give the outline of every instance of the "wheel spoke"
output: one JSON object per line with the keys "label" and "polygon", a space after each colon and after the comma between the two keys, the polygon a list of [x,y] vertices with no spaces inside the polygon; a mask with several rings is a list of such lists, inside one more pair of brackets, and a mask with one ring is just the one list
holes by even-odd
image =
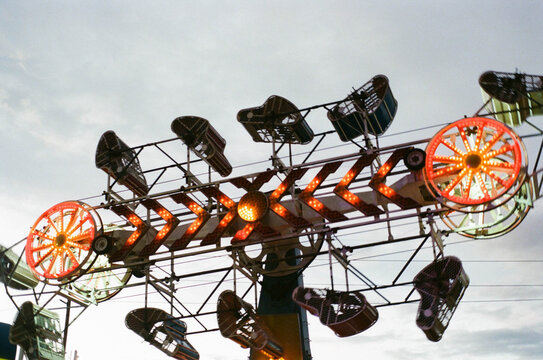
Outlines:
{"label": "wheel spoke", "polygon": [[450,166],[448,167],[442,168],[438,170],[435,170],[431,176],[432,179],[434,179],[438,177],[446,175],[453,174],[460,171],[460,167],[458,166]]}
{"label": "wheel spoke", "polygon": [[440,142],[453,151],[457,154],[461,156],[462,156],[466,155],[454,145],[447,141],[446,139],[442,138],[441,137]]}
{"label": "wheel spoke", "polygon": [[515,149],[514,145],[507,143],[507,144],[501,147],[497,150],[489,151],[491,152],[487,153],[484,155],[485,159],[490,159],[495,157],[506,153],[510,151],[514,151]]}
{"label": "wheel spoke", "polygon": [[458,129],[464,146],[468,153],[472,151],[471,147],[465,133],[464,127],[460,126],[457,126]]}
{"label": "wheel spoke", "polygon": [[482,177],[480,172],[477,172],[475,176],[479,185],[480,189],[483,193],[484,197],[485,200],[490,198],[486,185]]}
{"label": "wheel spoke", "polygon": [[481,212],[483,213],[478,214],[478,226],[482,226],[485,222],[486,213],[485,212]]}
{"label": "wheel spoke", "polygon": [[106,293],[106,296],[109,292],[109,287],[111,287],[111,285],[109,281],[108,280],[111,276],[112,275],[111,272],[105,272],[101,277],[102,286],[100,289],[101,291]]}
{"label": "wheel spoke", "polygon": [[43,238],[47,239],[54,242],[55,238],[48,235],[38,230],[34,230],[33,234]]}
{"label": "wheel spoke", "polygon": [[71,252],[73,251],[67,251],[67,254],[70,259],[71,260],[73,264],[71,268],[70,266],[70,270],[80,265],[77,259],[73,253]]}
{"label": "wheel spoke", "polygon": [[457,156],[445,156],[435,155],[432,159],[434,163],[453,164],[461,164],[462,162],[462,158]]}
{"label": "wheel spoke", "polygon": [[123,282],[119,276],[112,271],[111,270],[111,275],[115,277],[114,278],[118,281],[117,282],[118,285],[122,285],[123,283]]}
{"label": "wheel spoke", "polygon": [[463,169],[458,175],[443,191],[443,193],[448,194],[452,189],[456,187],[461,180],[465,177],[467,170],[465,169]]}
{"label": "wheel spoke", "polygon": [[64,232],[64,209],[60,209],[59,211],[60,215],[59,217],[60,225],[60,231],[61,233]]}
{"label": "wheel spoke", "polygon": [[499,183],[503,186],[507,186],[507,181],[506,181],[495,174],[491,171],[483,170],[485,174],[486,174],[494,180]]}
{"label": "wheel spoke", "polygon": [[489,212],[488,216],[489,216],[491,221],[496,222],[502,216],[500,210],[502,208],[498,208]]}
{"label": "wheel spoke", "polygon": [[35,247],[31,249],[29,250],[34,253],[34,252],[41,251],[47,249],[54,248],[54,246],[51,242],[51,244],[43,244],[39,246]]}
{"label": "wheel spoke", "polygon": [[66,251],[63,251],[61,258],[60,256],[60,261],[59,272],[58,274],[57,272],[57,276],[61,274],[59,273],[64,273],[65,272],[66,262]]}
{"label": "wheel spoke", "polygon": [[70,236],[76,231],[82,227],[87,221],[91,221],[92,223],[92,220],[87,217],[81,219],[77,226],[76,226],[68,232],[67,233],[68,238]]}
{"label": "wheel spoke", "polygon": [[491,170],[502,172],[509,174],[513,174],[515,170],[514,168],[514,164],[503,162],[499,163],[491,162],[487,162],[485,168]]}
{"label": "wheel spoke", "polygon": [[34,266],[39,266],[45,259],[51,255],[55,249],[53,246],[51,249],[47,251],[44,255],[40,256],[35,263]]}
{"label": "wheel spoke", "polygon": [[477,129],[477,133],[476,138],[474,149],[479,149],[480,147],[483,134],[483,127],[479,125],[478,125]]}
{"label": "wheel spoke", "polygon": [[47,221],[54,230],[55,230],[56,234],[60,233],[57,228],[53,221],[51,220],[50,216],[47,216],[46,219]]}
{"label": "wheel spoke", "polygon": [[466,185],[466,189],[465,187],[463,198],[468,199],[470,196],[471,185],[473,180],[473,172],[471,169],[469,170],[468,171]]}
{"label": "wheel spoke", "polygon": [[58,257],[58,252],[55,251],[53,256],[49,264],[49,265],[45,271],[45,274],[51,275],[51,271]]}
{"label": "wheel spoke", "polygon": [[504,132],[504,130],[500,130],[495,133],[494,134],[492,138],[487,142],[485,144],[481,150],[481,153],[486,153],[489,149],[493,147],[496,142],[503,136]]}
{"label": "wheel spoke", "polygon": [[68,224],[67,223],[65,230],[64,228],[64,233],[66,233],[69,237],[69,233],[70,235],[72,231],[71,230],[75,223],[81,211],[81,209],[76,209],[75,211],[70,214],[70,218]]}
{"label": "wheel spoke", "polygon": [[470,221],[471,213],[468,213],[464,215],[458,225],[458,227],[464,227],[466,223],[466,222]]}
{"label": "wheel spoke", "polygon": [[[90,250],[90,245],[91,241],[92,243],[92,239],[90,236],[86,236],[85,238],[80,239],[77,241],[68,240],[67,242],[68,246],[76,248],[87,251]],[[86,246],[80,243],[84,241],[82,240],[88,240],[84,242],[88,244],[89,244],[89,245]]]}
{"label": "wheel spoke", "polygon": [[94,235],[92,229],[87,229],[82,233],[75,236],[72,236],[68,237],[68,240],[75,243],[79,243],[81,242],[88,243],[92,242]]}

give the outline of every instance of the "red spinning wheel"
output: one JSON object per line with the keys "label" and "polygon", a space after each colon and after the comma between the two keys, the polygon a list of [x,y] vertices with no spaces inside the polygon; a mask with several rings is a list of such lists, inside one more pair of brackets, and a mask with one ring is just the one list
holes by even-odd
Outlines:
{"label": "red spinning wheel", "polygon": [[492,207],[497,206],[508,200],[506,193],[514,195],[523,182],[525,169],[527,160],[523,145],[519,137],[507,126],[493,119],[478,117],[459,120],[447,126],[437,133],[429,143],[426,150],[425,179],[428,187],[440,202],[449,207],[462,211],[466,211],[466,205],[475,205],[492,203]]}
{"label": "red spinning wheel", "polygon": [[[31,229],[27,238],[26,249],[26,255],[27,263],[35,274],[46,281],[51,280],[59,280],[77,274],[92,253],[91,245],[97,231],[97,223],[91,213],[92,209],[85,204],[74,201],[60,203],[50,208],[40,216]],[[101,225],[99,217],[95,214]]]}

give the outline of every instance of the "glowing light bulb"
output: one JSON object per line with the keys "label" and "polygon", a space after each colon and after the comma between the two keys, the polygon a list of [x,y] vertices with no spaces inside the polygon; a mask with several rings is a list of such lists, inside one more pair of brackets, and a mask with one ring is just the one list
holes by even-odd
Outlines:
{"label": "glowing light bulb", "polygon": [[237,210],[240,217],[244,220],[248,222],[252,222],[257,221],[263,217],[266,213],[268,209],[269,205],[269,201],[265,194],[259,191],[251,191],[244,195],[239,201]]}

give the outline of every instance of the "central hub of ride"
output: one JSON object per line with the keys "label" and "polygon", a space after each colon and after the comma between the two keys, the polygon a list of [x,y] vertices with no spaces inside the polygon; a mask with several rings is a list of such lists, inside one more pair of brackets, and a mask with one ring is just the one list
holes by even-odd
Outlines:
{"label": "central hub of ride", "polygon": [[475,153],[470,153],[465,159],[465,163],[468,168],[473,169],[477,169],[481,166],[482,162],[482,158],[479,154]]}
{"label": "central hub of ride", "polygon": [[55,247],[61,247],[66,243],[67,239],[66,235],[63,233],[61,233],[57,235],[55,239]]}
{"label": "central hub of ride", "polygon": [[269,201],[265,194],[259,191],[250,191],[241,198],[238,204],[238,215],[244,220],[248,222],[253,222],[257,221],[263,217],[266,213],[269,206]]}

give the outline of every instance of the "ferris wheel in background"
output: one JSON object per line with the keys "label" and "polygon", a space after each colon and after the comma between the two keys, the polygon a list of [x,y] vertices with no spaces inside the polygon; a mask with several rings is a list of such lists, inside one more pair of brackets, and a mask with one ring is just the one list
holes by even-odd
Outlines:
{"label": "ferris wheel in background", "polygon": [[[531,171],[525,144],[512,127],[528,122],[527,117],[543,113],[543,76],[488,72],[479,77],[485,103],[475,115],[447,124],[430,138],[385,146],[379,140],[394,120],[398,105],[386,76],[379,74],[341,100],[300,109],[282,96],[272,95],[262,105],[240,110],[236,118],[255,142],[271,144],[271,167],[259,172],[232,176],[234,169],[224,154],[226,141],[206,118],[185,115],[172,121],[171,128],[176,137],[131,148],[112,131],[104,132],[96,149],[96,166],[109,175],[102,203],[92,205],[77,201],[65,201],[51,207],[37,219],[26,239],[24,255],[18,256],[8,248],[1,248],[2,281],[20,312],[11,330],[11,340],[20,346],[30,359],[63,359],[73,303],[81,314],[89,305],[103,303],[127,287],[143,287],[146,306],[127,312],[126,326],[165,354],[178,359],[199,359],[199,353],[188,340],[193,334],[218,330],[223,336],[250,350],[251,359],[311,359],[306,310],[341,338],[365,332],[379,320],[379,308],[404,302],[420,302],[415,323],[431,341],[440,341],[470,282],[459,258],[444,253],[443,234],[454,233],[473,238],[490,238],[509,233],[521,223],[540,194],[539,155]],[[411,241],[420,243],[402,269],[386,284],[376,284],[350,262],[353,253],[366,248]],[[219,273],[224,274],[196,310],[190,307],[178,292],[181,279]],[[302,273],[318,257],[329,260],[331,279],[329,288],[304,287]],[[340,234],[349,229],[384,225],[388,230],[388,241],[352,242],[346,245]],[[212,254],[228,254],[228,267],[215,263],[204,271],[180,270],[176,260]],[[427,240],[431,241],[434,259],[410,281],[399,282]],[[309,115],[324,109],[334,130],[314,134],[307,120]],[[358,285],[342,289],[334,286],[332,263],[338,264]],[[398,236],[393,228],[408,218],[418,223],[418,233]],[[146,153],[152,151],[165,158],[166,164],[142,167]],[[337,149],[327,152],[322,145],[337,138],[352,149],[340,154]],[[59,301],[66,306],[65,327],[60,326],[59,316],[46,308]],[[149,307],[147,298],[153,294],[169,301],[169,310]],[[311,147],[298,162],[292,148]],[[386,294],[389,288],[406,289],[402,297]],[[180,162],[174,154],[186,148],[186,161]],[[44,328],[55,334],[43,339]],[[107,225],[103,218],[116,219]]]}

